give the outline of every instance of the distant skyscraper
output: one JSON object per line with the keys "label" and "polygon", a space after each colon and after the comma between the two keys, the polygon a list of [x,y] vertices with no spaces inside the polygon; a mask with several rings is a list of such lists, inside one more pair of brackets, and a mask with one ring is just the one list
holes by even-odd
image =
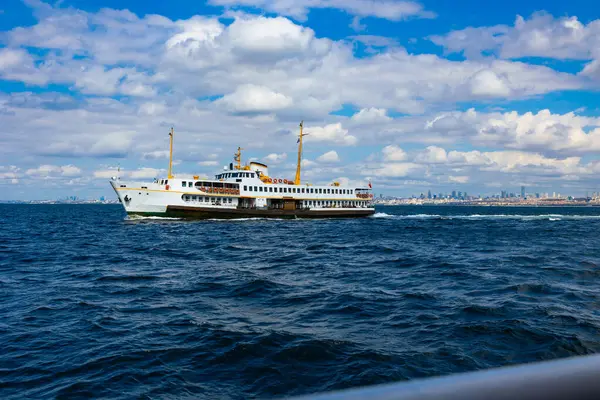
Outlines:
{"label": "distant skyscraper", "polygon": [[521,186],[521,198],[525,199],[526,195],[525,192],[525,186]]}
{"label": "distant skyscraper", "polygon": [[427,197],[428,199],[432,199],[432,195],[431,190],[428,190],[428,194]]}
{"label": "distant skyscraper", "polygon": [[457,195],[457,193],[454,189],[452,192],[452,198],[455,199],[456,199]]}

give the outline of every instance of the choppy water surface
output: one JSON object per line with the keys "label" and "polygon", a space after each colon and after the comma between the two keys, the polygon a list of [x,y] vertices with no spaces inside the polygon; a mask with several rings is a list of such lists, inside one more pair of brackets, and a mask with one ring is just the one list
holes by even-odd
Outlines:
{"label": "choppy water surface", "polygon": [[119,206],[29,206],[0,205],[0,398],[93,397],[130,398],[234,398],[287,396],[583,354],[600,351],[600,208],[568,208],[382,207],[374,218],[351,220],[290,220],[187,221],[154,219],[127,220]]}

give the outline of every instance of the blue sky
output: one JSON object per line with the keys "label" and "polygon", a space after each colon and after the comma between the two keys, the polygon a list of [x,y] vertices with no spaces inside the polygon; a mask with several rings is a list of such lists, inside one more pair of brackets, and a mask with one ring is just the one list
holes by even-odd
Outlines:
{"label": "blue sky", "polygon": [[458,190],[486,194],[527,186],[529,192],[557,192],[577,195],[600,191],[600,92],[600,10],[588,1],[508,1],[485,4],[473,1],[315,0],[211,0],[207,2],[109,1],[77,1],[4,0],[0,6],[0,199],[50,199],[70,195],[85,197],[112,196],[107,180],[119,166],[123,176],[133,179],[150,179],[165,174],[169,126],[176,127],[175,169],[179,174],[212,174],[230,161],[237,145],[245,147],[244,157],[262,160],[270,164],[273,176],[293,176],[298,122],[304,119],[307,132],[303,174],[306,182],[327,183],[336,180],[351,184],[372,181],[377,193],[397,195]]}

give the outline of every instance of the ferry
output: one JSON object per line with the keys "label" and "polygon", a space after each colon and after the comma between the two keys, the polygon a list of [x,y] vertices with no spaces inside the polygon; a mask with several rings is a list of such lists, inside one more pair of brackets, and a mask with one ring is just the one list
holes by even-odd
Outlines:
{"label": "ferry", "polygon": [[168,173],[166,177],[155,179],[151,182],[121,180],[118,176],[111,178],[110,183],[128,215],[151,216],[200,219],[263,218],[320,218],[365,217],[375,214],[371,182],[365,187],[345,186],[336,181],[326,185],[305,184],[301,182],[301,166],[303,143],[303,123],[300,123],[300,132],[298,136],[298,158],[295,179],[284,179],[270,175],[267,165],[253,161],[242,166],[242,148],[238,147],[232,162],[217,173],[213,179],[202,179],[199,175],[181,176],[173,176],[173,149],[174,131],[172,127],[169,133],[170,143]]}

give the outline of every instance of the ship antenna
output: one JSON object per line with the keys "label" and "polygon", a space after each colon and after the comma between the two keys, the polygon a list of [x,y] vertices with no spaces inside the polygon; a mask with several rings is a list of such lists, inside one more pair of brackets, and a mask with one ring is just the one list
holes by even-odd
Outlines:
{"label": "ship antenna", "polygon": [[298,155],[297,166],[294,184],[296,185],[300,185],[301,183],[301,165],[302,157],[303,141],[303,137],[309,134],[303,134],[303,122],[302,120],[299,126],[300,126],[300,132],[299,134],[297,144],[298,142]]}
{"label": "ship antenna", "polygon": [[172,171],[173,151],[173,147],[174,131],[173,127],[172,127],[169,133],[170,141],[170,149],[169,160],[168,175],[168,179],[172,179],[173,178]]}

